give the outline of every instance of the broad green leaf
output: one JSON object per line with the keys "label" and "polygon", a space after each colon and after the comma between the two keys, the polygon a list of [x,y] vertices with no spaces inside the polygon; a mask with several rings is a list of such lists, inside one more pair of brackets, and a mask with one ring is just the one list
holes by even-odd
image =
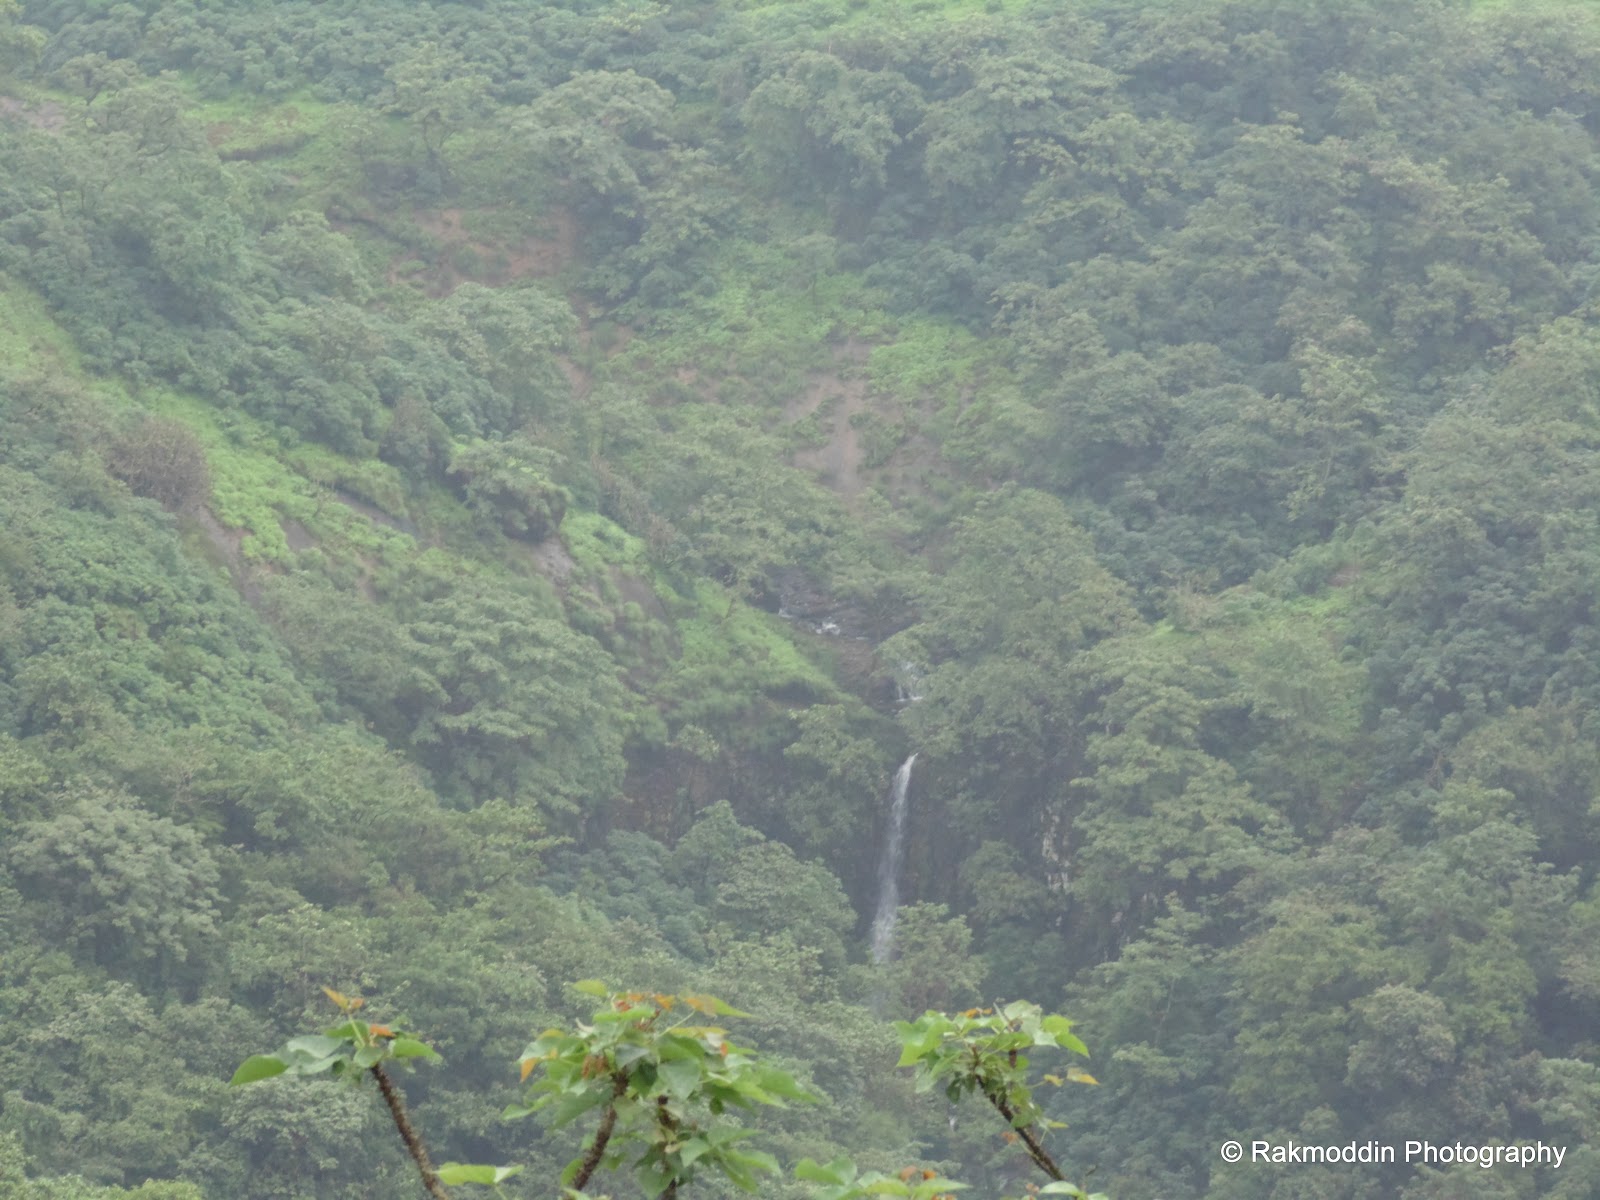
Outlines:
{"label": "broad green leaf", "polygon": [[502,1167],[462,1164],[452,1162],[441,1165],[437,1171],[439,1179],[447,1185],[470,1184],[495,1185],[515,1176],[524,1169],[520,1166]]}
{"label": "broad green leaf", "polygon": [[236,1071],[230,1081],[230,1085],[239,1086],[274,1077],[284,1073],[289,1065],[282,1059],[274,1055],[253,1055],[245,1060]]}
{"label": "broad green leaf", "polygon": [[723,1016],[748,1017],[750,1014],[734,1008],[718,998],[710,995],[688,995],[681,997],[682,1002],[695,1011],[710,1015]]}
{"label": "broad green leaf", "polygon": [[754,1079],[740,1078],[733,1082],[732,1094],[729,1098],[748,1106],[752,1104],[782,1106],[779,1100],[765,1091]]}
{"label": "broad green leaf", "polygon": [[900,1067],[912,1066],[931,1053],[938,1047],[941,1037],[939,1030],[928,1030],[918,1031],[912,1030],[903,1035],[903,1046],[901,1055],[896,1065]]}
{"label": "broad green leaf", "polygon": [[679,1160],[686,1168],[713,1149],[710,1143],[703,1138],[691,1137],[685,1141],[679,1151]]}
{"label": "broad green leaf", "polygon": [[912,1194],[912,1189],[908,1184],[900,1180],[891,1178],[881,1178],[870,1183],[864,1189],[868,1194],[877,1195],[885,1195],[908,1196]]}
{"label": "broad green leaf", "polygon": [[590,979],[576,982],[571,985],[574,990],[586,995],[598,998],[605,998],[610,994],[610,990],[604,982]]}
{"label": "broad green leaf", "polygon": [[735,1152],[725,1152],[723,1158],[725,1162],[739,1165],[752,1170],[775,1174],[779,1169],[778,1161],[772,1155],[762,1151],[743,1150]]}
{"label": "broad green leaf", "polygon": [[657,1051],[660,1058],[665,1061],[687,1059],[698,1063],[704,1061],[706,1054],[704,1046],[695,1038],[681,1037],[674,1034],[663,1034],[658,1040]]}
{"label": "broad green leaf", "polygon": [[658,1069],[658,1076],[668,1092],[677,1100],[686,1100],[698,1088],[703,1076],[702,1068],[699,1062],[687,1059],[679,1059],[662,1063]]}
{"label": "broad green leaf", "polygon": [[290,1039],[285,1046],[291,1053],[308,1058],[321,1058],[338,1053],[348,1044],[345,1038],[322,1035],[304,1035]]}
{"label": "broad green leaf", "polygon": [[338,1054],[317,1058],[302,1054],[294,1056],[287,1060],[287,1072],[296,1075],[314,1075],[330,1071],[337,1076],[348,1061],[343,1056]]}
{"label": "broad green leaf", "polygon": [[758,1070],[757,1078],[762,1088],[774,1095],[798,1101],[811,1103],[818,1102],[818,1097],[804,1089],[789,1073],[776,1068],[769,1067]]}
{"label": "broad green leaf", "polygon": [[646,1195],[653,1198],[662,1194],[673,1181],[673,1173],[659,1162],[645,1159],[636,1165],[636,1173]]}
{"label": "broad green leaf", "polygon": [[562,1101],[556,1109],[553,1119],[554,1124],[559,1126],[567,1124],[592,1109],[608,1102],[609,1098],[609,1089],[603,1091],[597,1087],[568,1097]]}
{"label": "broad green leaf", "polygon": [[406,1037],[398,1037],[390,1047],[390,1054],[397,1059],[423,1058],[440,1061],[441,1057],[432,1047],[417,1039]]}
{"label": "broad green leaf", "polygon": [[756,1136],[755,1130],[725,1126],[715,1126],[706,1131],[704,1135],[711,1144],[718,1147],[724,1146]]}
{"label": "broad green leaf", "polygon": [[838,1158],[825,1166],[807,1158],[801,1160],[795,1167],[795,1176],[803,1181],[840,1186],[847,1186],[856,1174],[848,1159]]}
{"label": "broad green leaf", "polygon": [[618,1047],[613,1054],[613,1061],[618,1069],[625,1069],[649,1055],[650,1051],[649,1047],[636,1043],[628,1043]]}

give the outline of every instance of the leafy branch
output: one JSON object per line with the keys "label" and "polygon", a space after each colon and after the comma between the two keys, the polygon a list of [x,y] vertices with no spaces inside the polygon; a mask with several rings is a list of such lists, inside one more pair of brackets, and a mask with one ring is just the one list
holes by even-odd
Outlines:
{"label": "leafy branch", "polygon": [[[614,991],[598,981],[583,981],[574,988],[601,1003],[588,1019],[570,1029],[547,1029],[518,1056],[525,1096],[503,1112],[508,1120],[546,1112],[559,1128],[600,1109],[594,1133],[560,1176],[564,1195],[578,1198],[599,1170],[631,1169],[647,1196],[672,1200],[702,1172],[712,1171],[747,1193],[759,1189],[759,1177],[779,1170],[774,1157],[743,1145],[754,1132],[718,1121],[730,1111],[817,1100],[788,1073],[761,1061],[754,1051],[729,1040],[726,1029],[711,1020],[746,1016],[713,996]],[[1037,1004],[1019,1003],[951,1015],[929,1011],[915,1022],[895,1022],[903,1046],[898,1066],[915,1068],[918,1091],[941,1084],[952,1101],[977,1092],[1008,1122],[1007,1140],[1020,1141],[1031,1160],[1051,1181],[1028,1193],[1104,1200],[1067,1181],[1041,1140],[1041,1131],[1055,1127],[1034,1098],[1025,1049],[1047,1047],[1088,1054],[1065,1017],[1043,1014]],[[397,1025],[371,1024],[357,1016],[365,1001],[324,988],[345,1019],[322,1034],[291,1038],[279,1052],[248,1057],[232,1078],[233,1085],[247,1084],[282,1075],[371,1073],[428,1194],[436,1200],[451,1200],[446,1184],[497,1185],[523,1169],[451,1163],[435,1168],[385,1064],[418,1059],[439,1060],[439,1054]],[[825,1165],[806,1158],[796,1166],[797,1179],[816,1185],[815,1200],[860,1200],[874,1196],[948,1200],[966,1185],[914,1166],[896,1173],[861,1172],[843,1157]],[[1045,1074],[1043,1082],[1094,1084],[1093,1077],[1073,1066],[1062,1075]]]}
{"label": "leafy branch", "polygon": [[[1072,1022],[1062,1015],[1045,1014],[1037,1004],[1019,1001],[993,1008],[973,1009],[953,1015],[930,1011],[914,1022],[895,1022],[903,1047],[897,1066],[915,1068],[918,1091],[926,1091],[941,1083],[952,1102],[974,1093],[981,1095],[1008,1124],[1007,1140],[1020,1141],[1032,1162],[1053,1181],[1039,1193],[1088,1197],[1068,1180],[1041,1140],[1041,1131],[1063,1125],[1048,1118],[1036,1100],[1028,1074],[1030,1060],[1024,1052],[1038,1047],[1061,1049],[1087,1058],[1088,1050],[1072,1032]],[[1057,1086],[1067,1082],[1095,1085],[1098,1081],[1078,1067],[1069,1067],[1063,1075],[1045,1074],[1042,1081]]]}
{"label": "leafy branch", "polygon": [[454,1183],[498,1183],[522,1171],[520,1167],[498,1168],[449,1163],[435,1169],[422,1137],[410,1121],[403,1095],[384,1067],[386,1063],[419,1060],[442,1061],[441,1056],[427,1044],[407,1033],[400,1025],[368,1023],[356,1015],[365,1005],[364,999],[324,988],[325,995],[342,1011],[345,1020],[322,1034],[293,1037],[277,1053],[251,1056],[237,1069],[230,1082],[237,1087],[286,1074],[308,1076],[324,1073],[336,1078],[363,1070],[371,1074],[427,1193],[436,1200],[452,1200],[446,1185]]}
{"label": "leafy branch", "polygon": [[772,1156],[740,1146],[753,1132],[713,1122],[730,1109],[815,1101],[788,1073],[762,1063],[754,1052],[728,1041],[725,1028],[701,1022],[706,1018],[745,1016],[714,997],[611,991],[595,980],[576,985],[576,989],[604,1002],[589,1020],[570,1031],[550,1029],[531,1042],[520,1057],[523,1080],[533,1078],[524,1101],[506,1109],[510,1119],[549,1109],[559,1127],[603,1105],[600,1124],[585,1153],[568,1165],[561,1183],[581,1190],[598,1167],[630,1166],[648,1195],[673,1197],[702,1170],[711,1167],[743,1191],[756,1191],[759,1174],[778,1170]]}

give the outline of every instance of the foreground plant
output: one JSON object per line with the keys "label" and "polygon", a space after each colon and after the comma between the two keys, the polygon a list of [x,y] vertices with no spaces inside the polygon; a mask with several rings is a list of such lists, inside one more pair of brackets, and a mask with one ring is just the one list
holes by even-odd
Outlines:
{"label": "foreground plant", "polygon": [[[580,1200],[599,1170],[630,1169],[647,1195],[672,1200],[702,1173],[713,1172],[744,1191],[756,1191],[761,1176],[779,1170],[773,1156],[743,1145],[755,1132],[720,1120],[731,1111],[817,1100],[787,1072],[763,1062],[754,1051],[731,1041],[715,1019],[747,1016],[713,996],[613,991],[599,981],[583,981],[574,990],[601,1002],[588,1021],[540,1033],[518,1057],[525,1093],[502,1114],[514,1120],[545,1111],[558,1128],[599,1110],[598,1125],[559,1179],[564,1197]],[[1104,1200],[1067,1181],[1041,1141],[1040,1131],[1060,1125],[1047,1119],[1033,1098],[1024,1049],[1043,1046],[1087,1054],[1066,1018],[1043,1014],[1036,1004],[1020,1003],[950,1015],[930,1011],[916,1022],[896,1022],[904,1048],[898,1065],[915,1067],[920,1091],[942,1082],[952,1101],[976,1092],[988,1100],[1051,1182],[1028,1193]],[[447,1163],[435,1168],[386,1065],[401,1061],[440,1060],[438,1053],[398,1025],[372,1024],[356,1016],[365,1001],[324,988],[345,1019],[320,1035],[295,1037],[273,1054],[250,1056],[233,1075],[232,1084],[248,1084],[285,1074],[347,1076],[364,1071],[373,1077],[426,1190],[434,1200],[451,1200],[447,1184],[499,1185],[523,1168]],[[797,1179],[815,1185],[816,1200],[862,1200],[876,1195],[918,1200],[948,1200],[966,1185],[911,1166],[896,1174],[862,1173],[846,1158],[823,1164],[805,1158],[796,1168]],[[1044,1075],[1046,1083],[1096,1082],[1083,1071],[1070,1067],[1064,1076]]]}
{"label": "foreground plant", "polygon": [[[466,1182],[465,1178],[452,1178],[456,1164],[447,1164],[445,1169],[435,1169],[422,1139],[412,1125],[401,1092],[384,1068],[386,1063],[418,1059],[440,1061],[440,1056],[429,1045],[407,1034],[400,1026],[368,1023],[355,1015],[365,1004],[365,1000],[323,988],[330,1000],[340,1008],[346,1020],[321,1034],[291,1038],[281,1050],[273,1054],[251,1056],[238,1069],[230,1081],[234,1086],[252,1083],[286,1074],[311,1076],[325,1073],[335,1077],[366,1070],[375,1080],[397,1130],[417,1168],[425,1190],[437,1200],[449,1200],[445,1182]],[[499,1178],[508,1178],[521,1168],[508,1168]]]}
{"label": "foreground plant", "polygon": [[[1063,1126],[1047,1117],[1035,1098],[1029,1075],[1030,1060],[1025,1052],[1037,1048],[1059,1049],[1087,1058],[1088,1050],[1072,1032],[1072,1022],[1063,1016],[1043,1013],[1038,1005],[1021,1000],[1006,1005],[951,1014],[930,1011],[914,1022],[895,1022],[903,1047],[897,1066],[915,1068],[918,1090],[930,1090],[941,1083],[952,1103],[975,1093],[983,1097],[1008,1124],[1007,1139],[1019,1141],[1034,1164],[1053,1181],[1039,1190],[1039,1194],[1066,1195],[1098,1200],[1066,1180],[1063,1171],[1043,1145],[1042,1131]],[[1068,1082],[1093,1085],[1098,1081],[1080,1068],[1070,1067],[1062,1074],[1044,1074],[1041,1081],[1058,1086]]]}
{"label": "foreground plant", "polygon": [[515,1118],[550,1109],[559,1127],[599,1107],[600,1124],[584,1152],[563,1171],[562,1184],[581,1191],[599,1168],[631,1167],[647,1195],[673,1197],[702,1170],[713,1169],[742,1190],[755,1191],[759,1174],[779,1169],[771,1155],[740,1146],[754,1131],[716,1123],[727,1110],[816,1100],[787,1073],[761,1062],[754,1053],[727,1040],[725,1028],[704,1023],[705,1018],[746,1016],[714,997],[611,992],[601,983],[590,981],[575,985],[579,991],[603,1000],[603,1006],[571,1032],[549,1029],[530,1044],[519,1058],[524,1081],[535,1075],[524,1102],[507,1108],[505,1116]]}

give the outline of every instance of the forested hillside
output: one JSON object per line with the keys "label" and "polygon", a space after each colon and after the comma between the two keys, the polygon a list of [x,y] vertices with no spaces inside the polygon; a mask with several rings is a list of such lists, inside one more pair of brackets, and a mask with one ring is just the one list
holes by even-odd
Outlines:
{"label": "forested hillside", "polygon": [[[375,1096],[337,1082],[226,1084],[244,1055],[328,1022],[327,985],[419,1031],[447,1060],[404,1081],[439,1158],[529,1165],[504,1196],[546,1196],[575,1150],[569,1132],[501,1120],[527,1039],[576,1015],[571,980],[726,998],[749,1039],[824,1101],[760,1115],[761,1143],[785,1163],[847,1155],[868,1170],[927,1164],[994,1196],[1020,1191],[1029,1162],[995,1127],[896,1076],[893,1018],[1024,997],[1076,1019],[1100,1087],[1050,1090],[1055,1157],[1117,1200],[1580,1200],[1600,1194],[1600,1015],[1600,8],[1563,2],[751,0],[0,0],[0,1200],[363,1200],[422,1194]],[[1561,1169],[1226,1166],[1224,1138],[1337,1143],[1394,1137],[1568,1145]],[[902,907],[874,957],[874,913],[891,878]],[[791,1176],[761,1195],[813,1196]]]}

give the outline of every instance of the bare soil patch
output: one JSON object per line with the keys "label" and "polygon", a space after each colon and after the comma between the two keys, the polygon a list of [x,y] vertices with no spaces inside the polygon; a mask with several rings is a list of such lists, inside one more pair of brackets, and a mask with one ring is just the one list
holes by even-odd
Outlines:
{"label": "bare soil patch", "polygon": [[292,518],[280,519],[280,525],[288,547],[296,553],[313,548],[317,545],[316,539],[301,522]]}
{"label": "bare soil patch", "polygon": [[226,567],[235,587],[246,602],[253,607],[259,606],[262,596],[262,588],[253,568],[246,561],[242,552],[243,541],[250,531],[225,527],[210,510],[202,507],[192,511],[194,523],[204,541]]}
{"label": "bare soil patch", "polygon": [[[436,299],[448,295],[466,281],[493,287],[505,286],[521,280],[552,277],[564,271],[576,259],[580,228],[571,213],[563,209],[554,210],[544,216],[545,232],[540,236],[526,236],[506,243],[476,236],[465,228],[466,211],[457,207],[435,210],[417,210],[412,214],[416,226],[437,242],[439,249],[426,264],[427,270],[421,282],[425,292]],[[401,282],[401,264],[415,259],[408,255],[398,257],[389,269],[389,283]]]}
{"label": "bare soil patch", "polygon": [[545,577],[558,584],[564,584],[570,576],[576,564],[559,536],[553,536],[530,547],[528,553],[535,566]]}
{"label": "bare soil patch", "polygon": [[863,450],[858,432],[850,419],[868,408],[868,382],[861,370],[871,353],[870,345],[851,338],[833,349],[834,366],[811,374],[803,391],[784,405],[785,420],[792,425],[828,409],[822,419],[826,440],[820,447],[797,450],[793,457],[794,466],[814,471],[825,485],[850,498],[864,490]]}
{"label": "bare soil patch", "polygon": [[0,96],[0,118],[25,124],[35,129],[51,133],[60,133],[65,127],[67,118],[63,104],[52,100],[30,103],[11,96]]}

